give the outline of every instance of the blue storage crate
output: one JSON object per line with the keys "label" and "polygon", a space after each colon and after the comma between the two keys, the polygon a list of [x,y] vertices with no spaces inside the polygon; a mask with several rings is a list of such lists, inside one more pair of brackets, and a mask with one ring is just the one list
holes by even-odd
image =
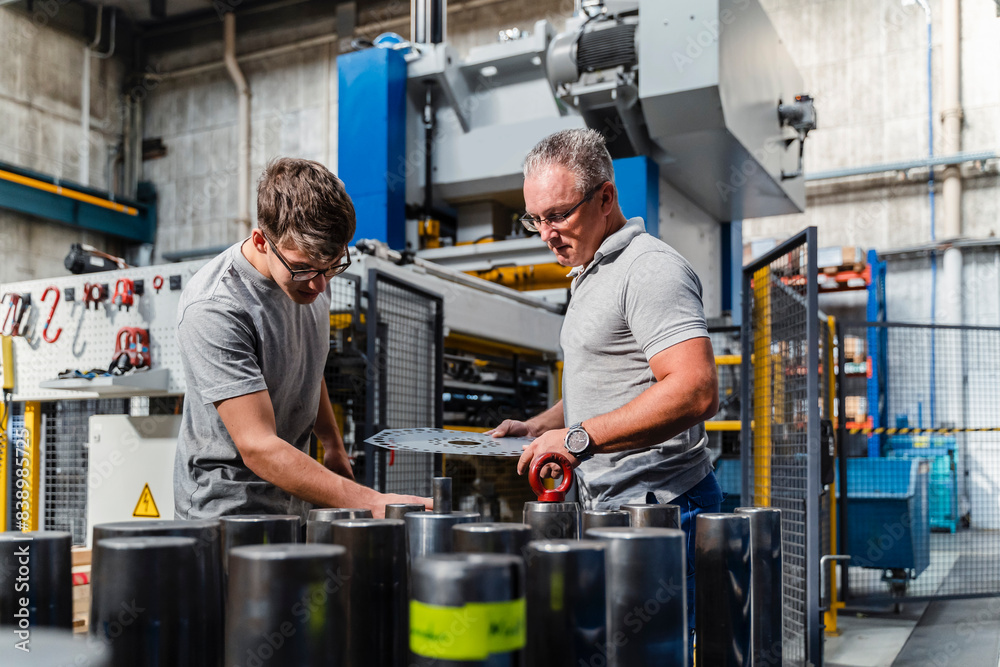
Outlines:
{"label": "blue storage crate", "polygon": [[[887,453],[889,458],[916,459],[927,459],[930,463],[928,491],[929,495],[929,521],[932,530],[946,530],[952,533],[957,532],[958,522],[957,471],[954,456],[954,448],[934,446],[930,447],[894,450]],[[943,439],[934,438],[931,442],[935,445],[948,443]],[[953,440],[952,436],[944,436]]]}
{"label": "blue storage crate", "polygon": [[741,459],[731,459],[723,458],[716,461],[715,474],[722,490],[725,495],[721,505],[721,512],[731,512],[736,508],[741,506]]}
{"label": "blue storage crate", "polygon": [[852,556],[851,565],[886,570],[906,570],[910,578],[917,578],[929,565],[928,466],[925,461],[893,458],[854,458],[847,461],[848,489],[848,532],[846,540],[846,553]]}

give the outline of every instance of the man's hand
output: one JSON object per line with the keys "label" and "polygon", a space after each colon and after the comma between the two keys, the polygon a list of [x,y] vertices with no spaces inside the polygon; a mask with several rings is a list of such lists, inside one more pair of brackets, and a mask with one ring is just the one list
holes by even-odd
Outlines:
{"label": "man's hand", "polygon": [[416,504],[423,505],[427,511],[433,510],[433,499],[429,498],[414,496],[394,494],[381,494],[379,498],[379,504],[372,506],[371,510],[374,518],[381,519],[385,518],[385,506],[388,504]]}
{"label": "man's hand", "polygon": [[534,431],[528,422],[507,419],[492,430],[486,432],[485,434],[495,438],[506,437],[537,437],[541,434]]}
{"label": "man's hand", "polygon": [[[337,446],[325,447],[324,452],[323,464],[329,470],[341,476],[351,480],[356,480],[351,465],[350,460],[343,446]],[[321,442],[328,442],[321,439]]]}
{"label": "man's hand", "polygon": [[[546,453],[555,453],[564,456],[574,469],[579,462],[565,447],[564,443],[568,428],[550,430],[539,436],[531,443],[524,446],[524,450],[517,464],[517,473],[522,475],[529,470],[535,458]],[[548,463],[541,469],[540,474],[541,478],[561,476],[561,468],[553,463]]]}

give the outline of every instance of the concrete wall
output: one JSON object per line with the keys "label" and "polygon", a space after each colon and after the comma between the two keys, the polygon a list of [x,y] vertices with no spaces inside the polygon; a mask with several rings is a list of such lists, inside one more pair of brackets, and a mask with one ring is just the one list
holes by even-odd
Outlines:
{"label": "concrete wall", "polygon": [[[160,196],[159,221],[154,261],[164,253],[216,247],[239,240],[243,228],[235,221],[236,209],[237,96],[227,73],[222,69],[192,77],[173,78],[169,73],[190,65],[222,60],[221,23],[219,25],[220,41],[195,48],[155,54],[152,68],[166,76],[151,94],[145,107],[145,137],[162,137],[169,151],[166,157],[144,163],[144,178],[156,182]],[[337,170],[337,46],[335,42],[240,64],[252,90],[251,113],[252,174],[255,182],[270,159],[285,155],[317,160]],[[561,23],[573,11],[573,0],[545,0],[535,3],[494,1],[451,4],[448,27],[450,43],[462,53],[472,46],[495,41],[498,30],[516,25],[527,30],[541,17]],[[312,24],[293,31],[241,32],[237,20],[237,53],[241,55],[334,32],[333,22]],[[409,35],[409,3],[389,2],[360,13],[358,35],[370,39],[387,30]],[[251,218],[256,221],[256,192],[251,190]]]}
{"label": "concrete wall", "polygon": [[[105,166],[108,147],[118,142],[122,124],[118,96],[125,68],[115,59],[91,59],[90,131],[85,138],[81,124],[81,104],[84,43],[19,13],[0,7],[0,39],[4,52],[0,75],[0,160],[79,183],[83,172],[81,160],[90,142],[88,186],[106,188]],[[0,283],[66,274],[62,261],[73,242],[87,243],[113,253],[121,252],[121,246],[99,234],[88,233],[0,209]]]}
{"label": "concrete wall", "polygon": [[[916,5],[904,7],[899,0],[820,2],[813,0],[760,0],[793,57],[797,58],[809,93],[816,98],[819,126],[807,139],[805,163],[808,172],[925,157],[928,149],[925,13]],[[894,178],[866,179],[851,187],[819,183],[808,185],[806,214],[744,221],[744,238],[784,238],[808,225],[817,225],[821,245],[856,245],[886,249],[913,246],[930,240],[930,214],[927,183],[903,183]],[[961,94],[965,115],[962,150],[996,150],[1000,145],[1000,84],[994,64],[1000,59],[1000,23],[993,0],[962,0],[961,34],[962,70]],[[965,235],[982,238],[1000,233],[1000,178],[994,173],[967,181],[963,205]],[[933,71],[935,152],[941,155],[941,1],[930,0],[933,19]],[[937,225],[940,236],[941,212],[938,198]]]}
{"label": "concrete wall", "polygon": [[[144,162],[144,178],[157,184],[160,199],[156,254],[232,244],[244,234],[237,220],[237,92],[224,69],[194,77],[163,81],[152,94],[145,109],[145,137],[161,137],[168,150],[165,157]],[[255,183],[269,159],[280,156],[293,156],[317,160],[336,170],[336,115],[337,77],[335,59],[326,45],[257,61],[241,66],[252,92],[251,111],[251,171]],[[251,217],[256,220],[256,192],[251,190]],[[328,130],[329,143],[324,143],[323,128]]]}

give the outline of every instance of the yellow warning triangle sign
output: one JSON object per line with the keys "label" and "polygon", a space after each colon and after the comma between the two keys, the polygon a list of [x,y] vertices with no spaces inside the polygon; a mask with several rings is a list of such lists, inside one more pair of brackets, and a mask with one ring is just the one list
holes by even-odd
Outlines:
{"label": "yellow warning triangle sign", "polygon": [[159,518],[160,514],[148,484],[147,482],[144,487],[133,513],[133,517],[148,518]]}

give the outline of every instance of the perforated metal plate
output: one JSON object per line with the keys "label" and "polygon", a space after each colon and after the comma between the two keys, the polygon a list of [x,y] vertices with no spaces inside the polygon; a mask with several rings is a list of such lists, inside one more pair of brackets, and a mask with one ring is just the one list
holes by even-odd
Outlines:
{"label": "perforated metal plate", "polygon": [[462,455],[473,455],[518,457],[522,454],[524,446],[531,443],[533,439],[524,437],[494,438],[483,433],[459,431],[433,428],[413,428],[411,429],[387,429],[370,438],[365,442],[391,450]]}

